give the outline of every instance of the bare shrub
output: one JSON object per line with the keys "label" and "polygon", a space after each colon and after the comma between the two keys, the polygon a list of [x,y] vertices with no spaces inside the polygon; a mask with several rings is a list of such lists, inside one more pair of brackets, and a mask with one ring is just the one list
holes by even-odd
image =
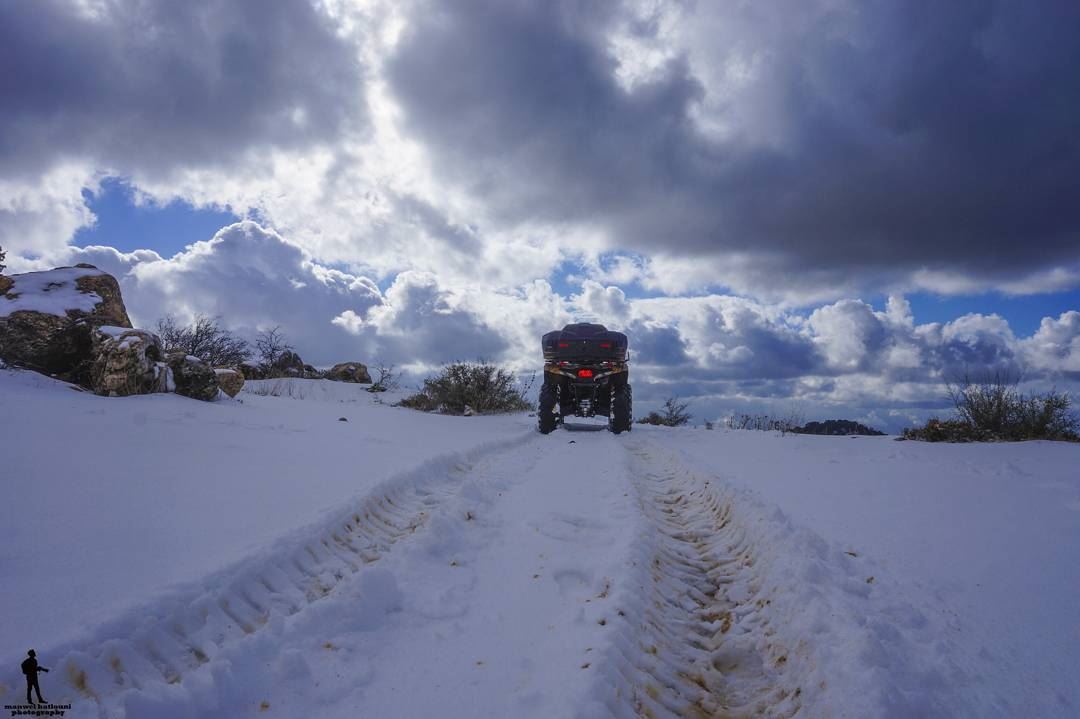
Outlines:
{"label": "bare shrub", "polygon": [[802,422],[803,417],[800,411],[793,410],[785,417],[776,417],[768,414],[734,413],[724,419],[725,426],[729,429],[766,431],[776,431],[784,435],[797,430]]}
{"label": "bare shrub", "polygon": [[368,392],[377,393],[396,390],[400,385],[400,379],[401,373],[396,370],[396,366],[392,364],[386,364],[381,361],[376,361],[373,367],[369,368],[374,377],[374,381],[367,389]]}
{"label": "bare shrub", "polygon": [[965,374],[960,381],[947,383],[946,391],[957,413],[957,419],[942,420],[934,417],[923,427],[905,429],[904,436],[909,439],[957,442],[982,441],[1019,441],[1036,439],[1080,441],[1080,419],[1071,410],[1071,398],[1068,394],[1053,390],[1040,394],[1025,394],[1018,390],[1019,378],[1008,373],[995,373],[976,380]]}
{"label": "bare shrub", "polygon": [[293,347],[287,342],[284,334],[279,325],[267,330],[260,331],[257,335],[255,343],[263,368],[268,369],[277,366],[284,354],[293,351]]}
{"label": "bare shrub", "polygon": [[428,411],[436,410],[450,414],[464,415],[467,407],[476,413],[495,413],[524,411],[532,408],[532,404],[527,400],[523,388],[518,385],[513,372],[484,361],[458,362],[447,365],[436,375],[425,380],[423,388],[417,393],[403,400],[401,406]]}
{"label": "bare shrub", "polygon": [[197,316],[192,324],[185,326],[179,325],[173,316],[168,315],[158,320],[156,331],[161,341],[162,348],[165,353],[181,351],[188,355],[195,356],[214,367],[237,366],[250,359],[252,353],[247,342],[223,328],[219,317],[212,318],[202,315]]}
{"label": "bare shrub", "polygon": [[3,264],[6,258],[6,254],[2,247],[0,247],[0,274],[6,269],[6,265]]}
{"label": "bare shrub", "polygon": [[666,399],[660,412],[653,411],[644,417],[638,420],[638,424],[648,424],[658,426],[667,426],[674,427],[686,425],[693,416],[687,412],[689,402],[680,402],[677,395]]}

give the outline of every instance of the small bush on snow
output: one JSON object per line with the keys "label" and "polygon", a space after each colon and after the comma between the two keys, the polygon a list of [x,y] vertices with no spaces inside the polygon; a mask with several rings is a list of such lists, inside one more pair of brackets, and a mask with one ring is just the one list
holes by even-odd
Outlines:
{"label": "small bush on snow", "polygon": [[638,420],[638,424],[647,424],[657,426],[669,426],[674,427],[686,425],[693,416],[687,411],[689,402],[680,402],[677,395],[666,399],[661,412],[653,411],[643,418]]}
{"label": "small bush on snow", "polygon": [[401,401],[401,406],[427,411],[437,410],[449,414],[461,415],[466,413],[466,407],[477,413],[495,413],[523,411],[533,408],[525,396],[526,390],[518,385],[515,373],[487,362],[458,362],[447,365],[436,375],[425,380],[423,390]]}
{"label": "small bush on snow", "polygon": [[378,393],[397,390],[400,385],[401,373],[397,371],[396,366],[377,360],[375,364],[371,369],[374,374],[375,378],[371,386],[367,388],[367,392]]}
{"label": "small bush on snow", "polygon": [[928,441],[967,442],[976,441],[1017,441],[1041,439],[1050,440],[1080,441],[1080,419],[1071,410],[1071,397],[1067,394],[1052,390],[1043,394],[1024,394],[1017,390],[1018,379],[998,373],[975,382],[966,375],[961,382],[947,384],[948,394],[957,412],[958,418],[946,420],[932,418],[924,427],[905,429],[904,438]]}

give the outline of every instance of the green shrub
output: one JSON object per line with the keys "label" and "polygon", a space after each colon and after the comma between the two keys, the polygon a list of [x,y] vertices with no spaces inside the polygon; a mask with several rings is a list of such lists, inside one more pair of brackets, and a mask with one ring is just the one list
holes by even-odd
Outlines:
{"label": "green shrub", "polygon": [[522,411],[532,409],[533,404],[524,397],[526,390],[518,385],[514,373],[487,362],[458,362],[447,365],[436,375],[425,380],[423,390],[401,401],[401,406],[427,411],[438,411],[449,414],[463,415],[467,409],[480,414]]}

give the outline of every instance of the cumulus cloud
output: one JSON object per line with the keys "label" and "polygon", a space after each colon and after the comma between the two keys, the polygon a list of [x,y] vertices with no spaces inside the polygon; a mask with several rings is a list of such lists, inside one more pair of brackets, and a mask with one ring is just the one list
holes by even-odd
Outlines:
{"label": "cumulus cloud", "polygon": [[[669,294],[729,292],[805,307],[874,290],[968,292],[993,287],[1020,294],[1076,287],[1080,277],[1073,128],[1080,111],[1074,75],[1080,11],[1065,2],[1048,7],[970,0],[919,11],[898,0],[874,4],[817,0],[788,6],[669,2],[544,3],[316,2],[117,0],[91,3],[44,1],[0,6],[0,62],[10,70],[0,82],[0,197],[17,198],[0,207],[0,229],[15,258],[48,255],[91,219],[78,191],[105,173],[120,175],[161,202],[176,198],[259,217],[324,262],[383,279],[404,270],[428,271],[454,284],[490,282],[507,291],[557,270],[567,259],[583,263],[591,280]],[[43,179],[63,168],[81,168],[82,180],[60,183]]]}
{"label": "cumulus cloud", "polygon": [[351,311],[334,319],[335,324],[358,336],[371,340],[377,354],[388,361],[426,365],[435,365],[462,359],[500,358],[507,345],[506,340],[473,312],[459,306],[461,299],[440,288],[436,278],[428,273],[409,271],[399,274],[386,293],[384,302],[371,308],[364,318]]}
{"label": "cumulus cloud", "polygon": [[304,0],[274,2],[202,0],[178,3],[167,0],[116,0],[95,4],[92,12],[64,0],[41,0],[33,3],[0,3],[0,66],[6,68],[0,83],[0,167],[7,178],[34,180],[64,161],[87,160],[121,174],[164,175],[179,167],[228,164],[254,148],[309,146],[334,139],[345,130],[361,128],[366,116],[362,102],[363,76],[355,46],[315,4]]}
{"label": "cumulus cloud", "polygon": [[220,316],[230,328],[250,338],[258,331],[279,325],[308,362],[323,363],[370,355],[371,347],[330,324],[345,311],[361,314],[385,302],[377,286],[371,280],[317,264],[305,251],[256,223],[247,220],[224,228],[210,240],[196,243],[169,260],[147,250],[124,254],[107,247],[90,247],[71,251],[69,262],[88,262],[118,276],[128,309],[136,326],[152,327],[158,318],[170,313],[185,322],[197,314]]}
{"label": "cumulus cloud", "polygon": [[[1073,283],[1080,263],[1077,182],[1071,169],[1080,157],[1071,129],[1080,115],[1080,90],[1074,81],[1080,12],[1073,4],[1000,4],[975,0],[921,9],[906,3],[806,2],[795,7],[764,4],[650,4],[645,16],[616,4],[420,3],[389,67],[389,77],[409,129],[430,147],[442,177],[483,197],[504,221],[601,222],[614,243],[661,256],[713,256],[714,281],[744,291],[764,291],[781,276],[810,294],[823,288],[876,282],[942,288],[946,276],[962,278],[968,288],[992,285],[1030,291],[1045,276]],[[762,280],[745,288],[728,254]]]}
{"label": "cumulus cloud", "polygon": [[1070,380],[1080,380],[1080,312],[1074,311],[1063,312],[1057,319],[1048,317],[1042,319],[1038,331],[1030,338],[1023,342],[1025,354],[1030,365],[1052,376],[1059,374]]}
{"label": "cumulus cloud", "polygon": [[632,302],[632,319],[626,331],[639,351],[638,359],[647,371],[663,377],[672,369],[691,378],[702,380],[733,380],[782,379],[809,373],[819,363],[812,341],[799,331],[800,317],[786,315],[778,310],[747,299],[721,295],[695,297],[641,299]]}
{"label": "cumulus cloud", "polygon": [[943,406],[942,382],[1002,371],[1035,382],[1080,381],[1080,312],[1066,312],[1056,319],[1046,318],[1034,336],[1018,340],[1005,320],[995,315],[968,314],[946,323],[917,324],[904,297],[890,297],[883,311],[857,300],[841,300],[804,313],[728,295],[631,299],[617,286],[586,280],[581,293],[565,299],[542,279],[511,289],[446,285],[436,274],[411,270],[398,273],[383,293],[372,280],[317,263],[305,250],[254,222],[246,220],[223,229],[210,241],[196,243],[170,260],[144,249],[130,254],[99,246],[72,251],[68,261],[88,261],[119,276],[133,320],[144,327],[168,312],[185,319],[197,314],[220,315],[231,328],[249,336],[259,329],[280,325],[306,360],[323,365],[347,359],[382,360],[404,366],[421,376],[438,364],[463,359],[488,358],[527,373],[540,367],[539,336],[572,321],[598,320],[628,333],[634,382],[643,407],[676,393],[691,398],[705,411],[735,410],[789,412],[795,405],[889,420],[891,429]]}
{"label": "cumulus cloud", "polygon": [[572,298],[573,302],[584,314],[601,318],[615,327],[621,325],[629,314],[630,306],[625,294],[618,286],[604,286],[597,282],[590,280],[585,280],[582,284],[581,292]]}
{"label": "cumulus cloud", "polygon": [[814,334],[814,340],[829,366],[840,371],[866,369],[868,358],[880,351],[886,340],[885,326],[868,305],[858,300],[844,300],[815,310],[809,317],[809,326]]}
{"label": "cumulus cloud", "polygon": [[261,330],[279,326],[304,359],[315,364],[329,364],[348,359],[366,361],[378,360],[415,367],[419,370],[455,360],[485,358],[529,367],[525,346],[535,344],[539,328],[570,320],[560,300],[542,280],[507,295],[444,289],[433,274],[408,270],[397,275],[384,294],[371,279],[319,264],[307,252],[275,232],[250,220],[225,227],[210,240],[196,243],[169,260],[148,249],[124,254],[110,247],[89,247],[70,250],[66,258],[68,263],[88,262],[118,277],[134,324],[151,328],[158,318],[170,313],[184,322],[197,315],[220,316],[227,327],[250,338]]}
{"label": "cumulus cloud", "polygon": [[0,169],[0,244],[9,254],[10,271],[14,272],[35,269],[34,259],[64,252],[69,240],[79,228],[91,224],[95,218],[83,202],[82,191],[92,173],[86,166],[71,165],[54,168],[32,185],[4,178]]}

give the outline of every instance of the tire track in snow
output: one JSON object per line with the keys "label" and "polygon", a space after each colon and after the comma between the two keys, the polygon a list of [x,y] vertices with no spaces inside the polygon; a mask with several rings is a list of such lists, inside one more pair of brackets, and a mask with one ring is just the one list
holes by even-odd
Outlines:
{"label": "tire track in snow", "polygon": [[[189,589],[113,620],[97,630],[95,640],[53,649],[49,653],[63,657],[56,664],[67,685],[56,690],[67,693],[66,701],[92,700],[100,716],[106,716],[122,692],[142,689],[153,683],[180,684],[187,674],[209,663],[221,649],[257,632],[275,616],[292,616],[331,593],[337,585],[366,566],[374,564],[397,544],[424,528],[433,512],[457,493],[479,464],[536,439],[532,431],[514,439],[483,445],[468,452],[442,456],[384,482],[326,522],[300,530],[274,544],[269,551],[210,576],[195,590]],[[8,686],[18,686],[11,677]]]}
{"label": "tire track in snow", "polygon": [[673,459],[659,460],[652,445],[636,439],[631,446],[631,475],[648,528],[637,550],[637,579],[641,588],[636,605],[625,607],[627,625],[615,645],[610,675],[616,690],[608,708],[615,717],[794,717],[800,712],[802,689],[788,666],[790,652],[770,621],[771,599],[765,591],[753,534],[731,498],[710,480],[694,475]]}

